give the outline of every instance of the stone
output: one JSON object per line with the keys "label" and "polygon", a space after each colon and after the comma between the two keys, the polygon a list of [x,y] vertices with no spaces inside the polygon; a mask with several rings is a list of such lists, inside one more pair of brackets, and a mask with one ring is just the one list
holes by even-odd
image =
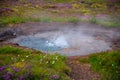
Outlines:
{"label": "stone", "polygon": [[16,32],[13,30],[7,30],[1,33],[0,34],[0,41],[2,41],[7,40],[7,39],[16,37]]}

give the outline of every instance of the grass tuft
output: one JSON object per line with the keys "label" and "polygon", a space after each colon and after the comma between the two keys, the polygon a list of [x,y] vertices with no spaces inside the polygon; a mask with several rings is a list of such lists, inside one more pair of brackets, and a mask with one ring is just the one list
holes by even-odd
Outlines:
{"label": "grass tuft", "polygon": [[91,17],[89,20],[90,23],[96,24],[97,23],[97,19],[95,17]]}
{"label": "grass tuft", "polygon": [[120,50],[116,51],[108,52],[103,52],[99,54],[93,54],[89,56],[89,62],[91,65],[93,70],[97,71],[98,72],[102,75],[103,80],[119,80],[120,78],[120,70],[119,72],[120,68]]}
{"label": "grass tuft", "polygon": [[5,47],[0,47],[0,79],[3,80],[11,80],[9,79],[14,80],[18,79],[21,80],[21,79],[28,80],[73,80],[66,74],[69,74],[70,70],[70,68],[66,65],[65,61],[66,63],[66,57],[64,56],[62,56],[58,54],[51,54],[53,55],[48,54],[44,54],[38,51],[30,51],[17,48],[10,46],[3,46]]}
{"label": "grass tuft", "polygon": [[73,2],[75,0],[52,0],[54,1],[49,0],[45,0],[45,2],[49,2],[56,3],[64,3]]}
{"label": "grass tuft", "polygon": [[0,48],[0,54],[23,54],[32,53],[29,51],[25,51],[19,48],[15,48],[10,46],[4,46]]}
{"label": "grass tuft", "polygon": [[53,17],[55,18],[51,17],[46,16],[48,17],[41,17],[37,18],[31,17],[26,17],[16,16],[12,16],[10,17],[1,17],[0,20],[0,25],[4,26],[12,24],[15,24],[29,22],[68,22],[76,24],[82,21],[84,22],[87,21],[94,24],[99,24],[104,26],[115,27],[120,27],[120,23],[117,21],[108,21],[96,19],[95,17],[91,17],[89,20],[83,19],[81,17],[81,19],[74,17],[68,17],[70,18],[66,17]]}
{"label": "grass tuft", "polygon": [[81,21],[80,20],[79,18],[70,18],[69,17],[68,22],[72,23],[76,23],[75,24]]}
{"label": "grass tuft", "polygon": [[81,58],[83,57],[79,58],[79,62],[84,64],[85,63],[89,63],[89,59],[87,58]]}
{"label": "grass tuft", "polygon": [[92,69],[100,74],[102,78],[102,80],[119,80],[120,78],[120,70],[119,72],[120,68],[120,50],[116,50],[118,51],[104,52],[94,54],[90,54],[88,57],[82,58],[83,57],[79,58],[79,62],[84,64],[88,63],[86,64],[90,64]]}
{"label": "grass tuft", "polygon": [[0,25],[4,25],[3,26],[11,24],[15,24],[28,22],[33,21],[33,22],[37,22],[42,21],[38,18],[34,18],[26,17],[17,16],[13,16],[11,17],[1,17],[0,20]]}

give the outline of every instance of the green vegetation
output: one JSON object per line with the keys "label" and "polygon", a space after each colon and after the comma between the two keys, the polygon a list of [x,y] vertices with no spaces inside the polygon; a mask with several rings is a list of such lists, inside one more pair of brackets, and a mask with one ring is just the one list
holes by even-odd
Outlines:
{"label": "green vegetation", "polygon": [[89,22],[95,24],[100,24],[104,26],[117,27],[119,27],[120,25],[120,23],[117,21],[108,21],[96,19],[95,17],[91,17],[90,19],[85,19],[72,17],[66,18],[68,17],[54,17],[56,18],[50,17],[46,17],[48,16],[44,17],[37,18],[31,17],[24,17],[16,16],[13,16],[9,17],[1,17],[0,20],[0,25],[7,26],[5,25],[16,24],[28,22],[65,22],[76,23],[74,24],[81,22],[86,22],[84,21]]}
{"label": "green vegetation", "polygon": [[78,18],[70,18],[69,17],[68,22],[72,23],[76,23],[75,24],[80,22],[80,19]]}
{"label": "green vegetation", "polygon": [[76,23],[80,22],[80,19],[72,17],[68,18],[64,17],[65,18],[58,17],[54,18],[50,17],[42,17],[38,18],[26,17],[12,16],[14,17],[4,17],[0,18],[0,25],[4,25],[2,26],[13,24],[23,23],[28,22],[65,22]]}
{"label": "green vegetation", "polygon": [[85,2],[91,3],[89,2],[96,3],[102,3],[106,1],[104,0],[85,0]]}
{"label": "green vegetation", "polygon": [[94,24],[97,23],[98,20],[94,17],[91,17],[89,20],[89,22]]}
{"label": "green vegetation", "polygon": [[62,56],[58,54],[48,55],[50,54],[44,54],[41,52],[37,51],[23,50],[19,48],[17,48],[10,46],[5,46],[0,48],[0,79],[3,80],[7,80],[11,79],[13,80],[17,79],[21,80],[25,79],[23,80],[71,80],[69,76],[66,74],[69,74],[70,70],[70,68],[65,64],[66,58],[65,56]]}
{"label": "green vegetation", "polygon": [[10,17],[1,17],[0,20],[0,25],[4,25],[3,26],[11,24],[16,24],[20,23],[31,22],[29,21],[37,22],[41,20],[37,18],[24,17],[18,16],[12,16]]}
{"label": "green vegetation", "polygon": [[[119,27],[120,26],[119,19],[120,16],[117,16],[116,19],[112,18],[110,18],[110,16],[114,16],[119,15],[119,11],[120,11],[118,8],[115,7],[119,7],[117,3],[106,3],[105,0],[86,0],[82,3],[81,4],[79,0],[47,0],[43,0],[43,4],[44,3],[46,4],[44,5],[37,4],[33,5],[33,2],[28,2],[25,0],[20,0],[19,5],[8,5],[2,4],[0,7],[1,14],[0,15],[0,25],[6,26],[6,25],[22,23],[29,22],[64,22],[77,23],[82,21],[87,22],[98,24],[105,26]],[[106,19],[106,16],[113,20],[110,21],[108,20],[97,19],[96,17],[97,15],[101,15],[98,17],[105,17]],[[112,13],[108,5],[108,4],[112,5],[111,10],[113,6],[114,11],[113,9]],[[87,15],[91,17],[84,19],[81,17],[87,16]],[[58,5],[56,5],[52,4],[55,3],[62,3]],[[68,5],[65,5],[66,4]]]}
{"label": "green vegetation", "polygon": [[90,56],[87,58],[81,58],[79,59],[80,63],[90,63],[92,68],[92,69],[101,74],[101,75],[103,79],[101,80],[119,80],[120,78],[120,70],[119,72],[120,68],[120,50],[116,51],[106,52],[103,52],[95,54],[88,55]]}
{"label": "green vegetation", "polygon": [[72,2],[76,0],[51,0],[53,1],[49,0],[45,0],[43,1],[47,2],[60,3],[67,3],[65,2],[69,3],[67,2]]}
{"label": "green vegetation", "polygon": [[26,53],[25,54],[29,53],[33,53],[30,51],[26,51],[19,48],[15,48],[10,46],[4,46],[0,48],[0,54],[16,54],[17,55],[22,53],[22,54]]}
{"label": "green vegetation", "polygon": [[98,21],[98,24],[100,24],[104,26],[114,27],[118,28],[116,27],[120,27],[120,23],[113,21]]}
{"label": "green vegetation", "polygon": [[82,57],[78,59],[80,63],[85,64],[85,63],[89,63],[89,62],[88,58],[82,58]]}

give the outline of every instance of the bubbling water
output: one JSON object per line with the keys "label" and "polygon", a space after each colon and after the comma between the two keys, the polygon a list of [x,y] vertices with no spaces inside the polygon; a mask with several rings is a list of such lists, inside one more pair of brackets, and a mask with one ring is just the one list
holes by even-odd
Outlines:
{"label": "bubbling water", "polygon": [[64,36],[59,36],[53,39],[48,39],[44,38],[36,37],[31,36],[27,37],[24,36],[24,37],[19,38],[17,42],[17,39],[16,42],[22,46],[25,46],[39,50],[46,51],[58,51],[64,48],[70,47],[69,46]]}
{"label": "bubbling water", "polygon": [[55,38],[50,40],[47,40],[45,44],[47,45],[45,46],[52,47],[56,47],[65,48],[69,47],[68,43],[65,38],[64,36],[59,36]]}
{"label": "bubbling water", "polygon": [[52,43],[56,46],[63,48],[67,48],[69,46],[67,41],[66,40],[64,36],[60,36],[56,38],[57,39],[52,40]]}

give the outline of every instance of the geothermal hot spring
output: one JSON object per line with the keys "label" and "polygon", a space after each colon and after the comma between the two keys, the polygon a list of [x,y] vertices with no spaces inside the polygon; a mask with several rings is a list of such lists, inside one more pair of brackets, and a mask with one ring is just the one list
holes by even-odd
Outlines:
{"label": "geothermal hot spring", "polygon": [[[26,29],[24,27],[23,31],[27,33],[27,32],[30,33],[26,35],[22,35],[10,40],[10,41],[14,43],[18,43],[20,46],[24,46],[38,50],[40,50],[44,52],[47,52],[51,54],[55,53],[59,53],[63,55],[72,56],[83,55],[87,55],[87,54],[99,52],[108,50],[112,49],[110,47],[111,43],[106,41],[106,39],[107,39],[114,36],[114,34],[112,30],[108,30],[97,27],[90,27],[87,25],[82,25],[73,26],[75,25],[70,25],[70,28],[69,25],[61,25],[64,27],[56,26],[51,28],[47,28],[47,30],[40,30],[42,29],[41,27],[39,31],[38,24],[36,28],[35,26],[33,30],[32,27],[28,29]],[[54,25],[46,25],[50,27]]]}

